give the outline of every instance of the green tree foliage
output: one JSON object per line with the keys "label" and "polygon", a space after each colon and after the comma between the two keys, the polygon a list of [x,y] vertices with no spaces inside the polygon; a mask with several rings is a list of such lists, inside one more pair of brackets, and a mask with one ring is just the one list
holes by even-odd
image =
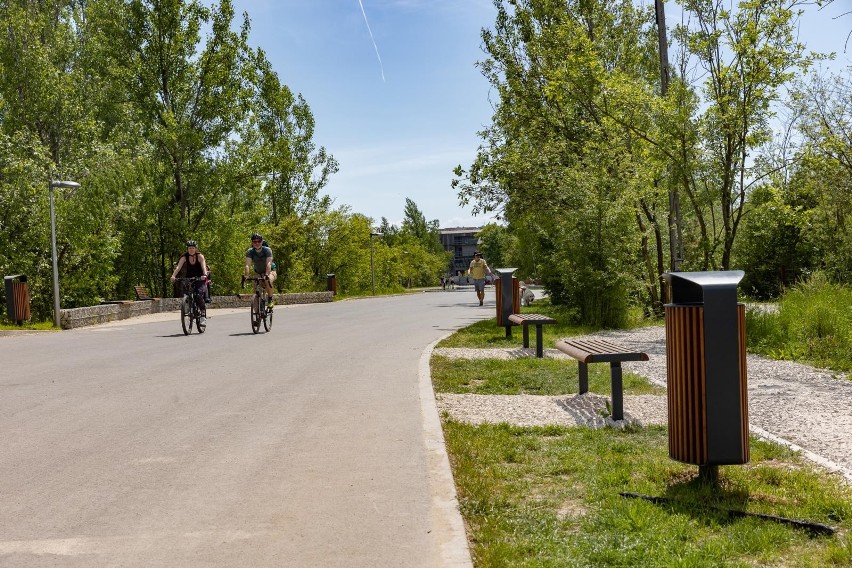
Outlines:
{"label": "green tree foliage", "polygon": [[[339,167],[331,154],[314,142],[315,120],[306,101],[281,82],[261,49],[248,49],[249,17],[236,21],[232,1],[168,0],[50,0],[42,2],[0,0],[0,173],[0,273],[28,275],[35,318],[48,320],[52,311],[48,186],[50,179],[70,179],[81,183],[76,190],[57,189],[55,198],[61,303],[64,308],[95,304],[102,300],[131,297],[134,284],[146,284],[156,295],[171,295],[168,278],[188,238],[197,240],[211,267],[217,292],[237,291],[250,233],[256,230],[267,236],[279,262],[279,290],[324,290],[326,273],[337,272],[347,293],[362,293],[370,288],[368,240],[372,221],[343,207],[335,209],[322,190]],[[382,287],[399,289],[403,279],[394,256],[379,243]],[[412,267],[431,265],[419,258]]]}
{"label": "green tree foliage", "polygon": [[800,0],[745,0],[738,2],[734,9],[724,0],[682,0],[683,7],[690,17],[687,24],[676,26],[674,36],[685,47],[684,60],[695,60],[705,77],[701,92],[706,108],[697,118],[700,159],[697,164],[684,164],[690,180],[684,187],[695,220],[701,260],[692,264],[704,269],[717,268],[725,270],[731,267],[733,246],[745,208],[750,186],[764,174],[752,166],[749,155],[771,139],[772,103],[779,100],[781,87],[812,63],[814,56],[806,54],[804,45],[797,41],[795,22],[801,11],[795,10]]}
{"label": "green tree foliage", "polygon": [[[520,247],[535,255],[539,271],[555,302],[571,304],[583,324],[617,325],[630,301],[637,298],[647,310],[659,312],[663,298],[659,275],[673,265],[669,250],[670,226],[676,222],[685,243],[682,267],[687,270],[727,269],[733,266],[733,250],[750,192],[770,173],[749,156],[769,140],[772,105],[791,76],[814,60],[793,37],[797,0],[744,0],[735,4],[718,0],[682,0],[686,22],[674,30],[680,49],[667,95],[661,96],[657,36],[652,8],[618,0],[550,2],[543,0],[496,0],[497,17],[494,29],[482,31],[487,59],[480,67],[500,97],[491,125],[482,133],[483,145],[470,169],[457,168],[454,183],[462,203],[473,203],[478,211],[501,211],[520,241]],[[672,195],[682,203],[682,219],[670,217]]]}
{"label": "green tree foliage", "polygon": [[483,31],[484,46],[490,58],[481,65],[484,73],[501,97],[491,125],[483,134],[485,144],[468,172],[458,168],[454,182],[463,202],[473,202],[476,210],[486,211],[502,210],[511,227],[525,227],[518,247],[535,253],[540,275],[556,302],[573,304],[580,322],[615,327],[626,317],[627,298],[637,291],[636,251],[629,243],[638,241],[634,195],[638,194],[636,135],[613,119],[607,108],[624,98],[617,86],[626,82],[639,88],[653,76],[656,38],[650,31],[651,12],[637,9],[628,1],[607,1],[554,3],[528,0],[515,2],[494,2],[499,12],[494,30]]}
{"label": "green tree foliage", "polygon": [[825,269],[831,278],[844,282],[852,281],[852,200],[850,194],[852,179],[852,81],[847,73],[827,76],[816,74],[798,86],[793,102],[794,108],[801,119],[798,124],[804,142],[791,168],[793,177],[812,198],[803,227],[817,252],[816,266]]}

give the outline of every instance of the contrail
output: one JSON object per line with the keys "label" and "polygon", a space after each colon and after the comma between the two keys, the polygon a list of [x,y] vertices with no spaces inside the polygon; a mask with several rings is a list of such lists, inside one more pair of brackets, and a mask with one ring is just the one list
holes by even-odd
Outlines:
{"label": "contrail", "polygon": [[372,43],[373,43],[380,66],[381,74],[383,82],[386,82],[383,69],[383,65],[381,59],[378,48],[373,36],[363,5],[362,0],[358,0]]}

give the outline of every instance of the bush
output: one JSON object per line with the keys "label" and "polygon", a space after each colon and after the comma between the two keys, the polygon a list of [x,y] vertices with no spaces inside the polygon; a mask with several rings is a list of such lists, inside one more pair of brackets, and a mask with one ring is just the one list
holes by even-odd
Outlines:
{"label": "bush", "polygon": [[776,313],[766,313],[751,309],[747,315],[747,339],[750,350],[777,358],[809,361],[818,365],[844,371],[852,370],[852,289],[833,283],[822,273],[815,273],[809,281],[797,285],[782,296]]}

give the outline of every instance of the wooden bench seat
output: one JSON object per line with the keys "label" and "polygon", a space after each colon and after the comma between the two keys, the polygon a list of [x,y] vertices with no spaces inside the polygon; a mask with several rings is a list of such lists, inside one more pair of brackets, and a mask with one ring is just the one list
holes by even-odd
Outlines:
{"label": "wooden bench seat", "polygon": [[514,324],[522,326],[523,345],[524,349],[529,347],[529,336],[528,325],[535,325],[536,329],[536,355],[539,359],[543,357],[543,333],[542,326],[545,324],[553,324],[558,323],[553,319],[541,314],[510,314],[508,320]]}
{"label": "wooden bench seat", "polygon": [[151,300],[156,299],[152,297],[148,291],[147,287],[143,285],[138,285],[134,287],[137,300],[140,301]]}
{"label": "wooden bench seat", "polygon": [[561,339],[556,342],[556,349],[578,360],[579,382],[579,394],[588,393],[588,363],[610,362],[612,399],[612,419],[617,420],[623,420],[623,391],[621,361],[649,361],[647,353],[634,351],[630,351],[625,347],[603,339],[589,338],[585,339]]}

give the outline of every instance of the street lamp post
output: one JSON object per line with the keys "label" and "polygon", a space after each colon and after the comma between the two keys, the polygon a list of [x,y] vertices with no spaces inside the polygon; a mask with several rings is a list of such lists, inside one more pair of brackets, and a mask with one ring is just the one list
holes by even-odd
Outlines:
{"label": "street lamp post", "polygon": [[61,327],[60,314],[59,285],[55,223],[54,200],[54,188],[79,188],[80,184],[73,181],[55,181],[51,180],[49,184],[49,198],[50,216],[51,234],[52,256],[53,287],[54,303],[54,322],[56,327]]}
{"label": "street lamp post", "polygon": [[373,238],[374,237],[381,237],[384,235],[381,233],[374,233],[370,232],[370,240],[371,262],[371,277],[372,295],[375,295],[375,289],[374,266]]}

